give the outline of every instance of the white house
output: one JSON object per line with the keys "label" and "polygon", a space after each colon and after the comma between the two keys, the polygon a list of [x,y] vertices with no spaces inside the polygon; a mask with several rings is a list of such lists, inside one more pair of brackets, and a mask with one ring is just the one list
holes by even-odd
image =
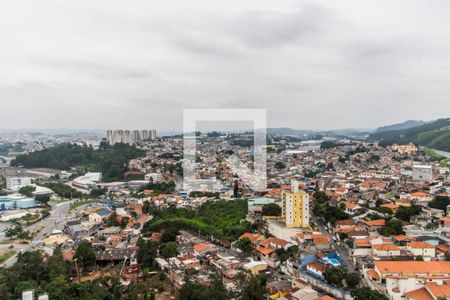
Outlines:
{"label": "white house", "polygon": [[323,275],[327,269],[327,268],[324,264],[317,262],[310,262],[312,263],[308,263],[306,267],[307,272],[319,278],[324,278],[324,275]]}
{"label": "white house", "polygon": [[417,241],[419,242],[412,242],[407,245],[407,250],[408,250],[412,253],[414,257],[421,256],[426,260],[431,260],[429,259],[436,257],[435,246],[429,243],[425,242]]}
{"label": "white house", "polygon": [[401,248],[400,248],[397,246],[390,244],[377,244],[379,245],[374,245],[373,248],[372,252],[374,256],[388,257],[389,256],[400,256],[401,252]]}

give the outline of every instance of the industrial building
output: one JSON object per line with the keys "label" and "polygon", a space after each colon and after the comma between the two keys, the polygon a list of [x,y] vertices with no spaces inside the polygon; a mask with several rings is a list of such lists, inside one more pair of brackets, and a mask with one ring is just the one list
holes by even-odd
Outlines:
{"label": "industrial building", "polygon": [[84,189],[89,189],[94,188],[97,184],[101,182],[102,177],[102,173],[98,172],[89,172],[84,175],[76,178],[75,178],[72,183],[75,186]]}
{"label": "industrial building", "polygon": [[36,206],[36,202],[34,199],[30,198],[20,195],[16,194],[18,195],[0,196],[0,212],[1,210],[14,209],[24,209],[31,208]]}
{"label": "industrial building", "polygon": [[32,178],[30,177],[18,176],[13,176],[11,177],[6,177],[6,188],[10,190],[15,191],[19,190],[20,188],[24,186],[31,185],[32,181]]}

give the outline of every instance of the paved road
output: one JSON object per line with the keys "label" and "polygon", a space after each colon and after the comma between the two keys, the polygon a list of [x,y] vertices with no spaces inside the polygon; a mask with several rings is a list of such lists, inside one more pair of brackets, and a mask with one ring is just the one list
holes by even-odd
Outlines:
{"label": "paved road", "polygon": [[447,157],[445,158],[450,158],[450,152],[443,151],[441,150],[431,149],[434,151],[438,154]]}
{"label": "paved road", "polygon": [[67,201],[59,204],[53,204],[52,209],[48,217],[34,224],[27,227],[27,230],[32,231],[36,231],[42,228],[38,235],[34,239],[34,241],[43,241],[45,235],[51,232],[56,229],[62,230],[66,221],[71,201]]}
{"label": "paved road", "polygon": [[351,261],[350,257],[346,248],[337,243],[333,240],[334,235],[329,233],[325,228],[325,227],[322,222],[317,219],[318,218],[312,217],[313,221],[317,224],[320,229],[320,231],[328,236],[330,240],[330,242],[334,250],[335,249],[338,253],[342,260],[343,259],[349,272],[355,272],[355,268],[352,261]]}
{"label": "paved road", "polygon": [[[70,200],[59,204],[52,203],[52,209],[48,217],[33,224],[27,227],[26,230],[34,232],[39,231],[39,232],[30,244],[14,244],[14,250],[19,253],[20,252],[24,252],[32,250],[35,244],[44,241],[45,235],[50,233],[56,229],[62,230],[68,215]],[[17,262],[17,254],[4,262],[3,267],[10,267]]]}

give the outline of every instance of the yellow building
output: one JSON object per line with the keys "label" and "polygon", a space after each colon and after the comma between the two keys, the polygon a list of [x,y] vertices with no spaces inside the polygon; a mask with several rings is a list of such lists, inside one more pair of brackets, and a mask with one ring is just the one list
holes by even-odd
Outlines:
{"label": "yellow building", "polygon": [[298,186],[298,182],[294,181],[291,184],[291,191],[282,191],[282,217],[285,223],[285,227],[309,227],[310,214],[310,210],[309,205],[310,199],[309,195],[305,192],[299,190]]}
{"label": "yellow building", "polygon": [[417,148],[414,144],[410,143],[411,144],[404,145],[400,145],[396,144],[392,145],[392,150],[397,152],[403,155],[403,154],[407,154],[412,155],[416,153],[417,152]]}

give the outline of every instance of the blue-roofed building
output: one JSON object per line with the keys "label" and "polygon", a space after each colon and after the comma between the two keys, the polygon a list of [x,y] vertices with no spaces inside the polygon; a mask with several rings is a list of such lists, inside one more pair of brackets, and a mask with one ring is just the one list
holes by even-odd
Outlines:
{"label": "blue-roofed building", "polygon": [[111,214],[111,211],[107,209],[101,209],[97,211],[96,212],[96,213],[102,216],[108,215]]}

